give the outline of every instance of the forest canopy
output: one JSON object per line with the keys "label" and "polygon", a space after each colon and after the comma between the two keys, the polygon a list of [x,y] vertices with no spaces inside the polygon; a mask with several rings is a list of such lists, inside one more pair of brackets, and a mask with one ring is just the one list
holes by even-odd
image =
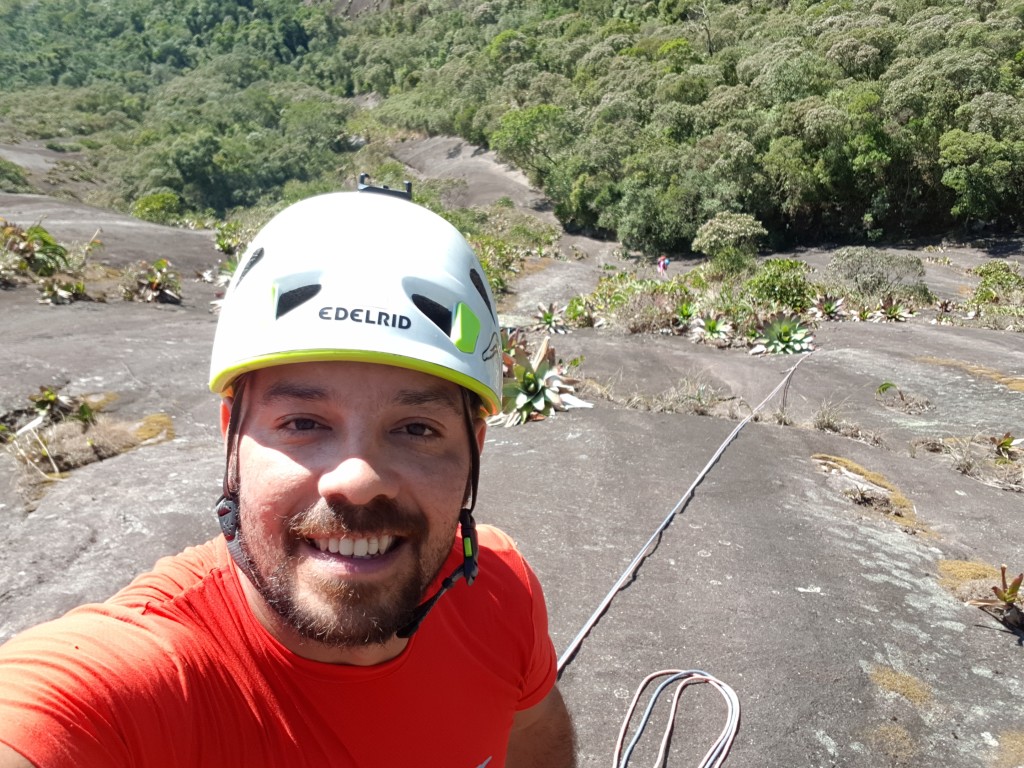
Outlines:
{"label": "forest canopy", "polygon": [[[823,0],[816,2],[689,0],[491,0],[412,0],[351,18],[338,13],[339,4],[317,0],[1,0],[0,140],[45,139],[82,149],[99,183],[96,202],[128,210],[151,195],[172,195],[184,209],[226,215],[236,209],[275,202],[301,189],[336,186],[355,175],[354,152],[373,139],[368,128],[457,135],[498,152],[546,192],[564,226],[607,235],[646,253],[687,250],[700,227],[717,213],[747,213],[765,226],[772,244],[889,240],[979,225],[1010,231],[1024,224],[1024,3],[1005,0]],[[377,95],[370,120],[359,96]]]}

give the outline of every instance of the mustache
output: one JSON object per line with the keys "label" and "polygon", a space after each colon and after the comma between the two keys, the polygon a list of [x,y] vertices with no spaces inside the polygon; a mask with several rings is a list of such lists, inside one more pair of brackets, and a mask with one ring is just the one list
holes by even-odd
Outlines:
{"label": "mustache", "polygon": [[404,509],[388,498],[377,498],[364,505],[354,505],[342,502],[331,502],[321,498],[314,504],[296,515],[288,526],[294,534],[306,538],[328,531],[352,535],[371,534],[382,531],[406,537],[425,534],[427,525],[424,515]]}

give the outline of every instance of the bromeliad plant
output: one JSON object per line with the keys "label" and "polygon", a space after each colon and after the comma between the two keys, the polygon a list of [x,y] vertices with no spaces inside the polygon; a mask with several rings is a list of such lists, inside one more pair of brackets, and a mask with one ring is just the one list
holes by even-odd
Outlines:
{"label": "bromeliad plant", "polygon": [[566,326],[562,316],[562,310],[557,309],[552,302],[546,307],[542,304],[538,304],[538,310],[534,317],[537,319],[536,329],[544,331],[549,334],[566,334],[569,330]]}
{"label": "bromeliad plant", "polygon": [[696,316],[696,310],[693,303],[689,301],[683,301],[676,306],[675,311],[673,327],[677,333],[681,334],[689,331],[690,327]]}
{"label": "bromeliad plant", "polygon": [[812,351],[814,338],[809,328],[805,327],[798,316],[781,313],[777,313],[770,316],[759,326],[755,346],[750,350],[750,354],[792,354],[808,352]]}
{"label": "bromeliad plant", "polygon": [[562,411],[575,407],[593,407],[590,403],[581,400],[573,394],[576,380],[565,376],[555,361],[554,349],[549,346],[549,338],[545,337],[532,357],[528,357],[524,347],[515,349],[511,377],[506,379],[503,389],[503,412],[491,419],[491,423],[498,424],[508,427],[546,418],[554,411]]}
{"label": "bromeliad plant", "polygon": [[523,329],[515,327],[505,327],[500,330],[502,350],[502,374],[504,379],[512,378],[516,359],[527,356],[527,339]]}
{"label": "bromeliad plant", "polygon": [[1024,582],[1024,573],[1019,574],[1012,582],[1007,583],[1007,567],[1004,563],[1001,567],[1001,586],[992,586],[991,589],[995,597],[968,601],[968,604],[980,607],[1008,627],[1019,631],[1024,630],[1024,613],[1021,609],[1022,594],[1021,587]]}
{"label": "bromeliad plant", "polygon": [[691,325],[689,334],[691,341],[724,345],[731,340],[733,333],[733,326],[719,314],[696,318]]}
{"label": "bromeliad plant", "polygon": [[838,297],[827,293],[818,296],[810,310],[811,315],[818,320],[835,321],[843,320],[847,312],[842,308],[844,301],[844,297]]}
{"label": "bromeliad plant", "polygon": [[993,586],[992,590],[998,600],[999,600],[1008,608],[1014,606],[1020,595],[1020,589],[1024,580],[1024,573],[1020,574],[1008,585],[1007,582],[1007,567],[1004,563],[1001,567],[1001,588]]}
{"label": "bromeliad plant", "polygon": [[904,305],[890,294],[885,297],[879,304],[878,308],[870,315],[871,322],[904,322],[914,315],[913,309]]}

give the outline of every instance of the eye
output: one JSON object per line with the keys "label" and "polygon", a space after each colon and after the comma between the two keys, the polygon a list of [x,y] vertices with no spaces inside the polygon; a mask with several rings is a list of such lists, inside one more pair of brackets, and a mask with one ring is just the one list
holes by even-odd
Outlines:
{"label": "eye", "polygon": [[416,437],[426,437],[437,436],[438,432],[434,429],[426,424],[418,422],[404,424],[402,428],[406,433]]}
{"label": "eye", "polygon": [[318,422],[310,418],[296,417],[284,423],[284,428],[295,431],[308,431],[317,429],[320,425]]}

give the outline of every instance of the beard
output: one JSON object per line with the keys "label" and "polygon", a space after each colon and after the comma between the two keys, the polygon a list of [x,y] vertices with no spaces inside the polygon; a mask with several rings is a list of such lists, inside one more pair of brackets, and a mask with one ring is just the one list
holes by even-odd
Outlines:
{"label": "beard", "polygon": [[[238,534],[242,551],[249,563],[249,578],[265,602],[286,624],[302,637],[330,647],[344,648],[383,644],[410,622],[428,587],[437,575],[449,553],[454,537],[456,520],[447,534],[431,545],[426,517],[422,513],[403,510],[391,500],[382,498],[363,506],[329,503],[322,499],[294,517],[282,538],[246,534],[254,529],[243,525]],[[336,531],[355,537],[372,534],[382,530],[394,531],[400,535],[400,546],[412,549],[411,563],[387,583],[368,584],[327,578],[317,573],[305,574],[300,585],[299,568],[304,557],[297,554],[302,541],[315,532]]]}

